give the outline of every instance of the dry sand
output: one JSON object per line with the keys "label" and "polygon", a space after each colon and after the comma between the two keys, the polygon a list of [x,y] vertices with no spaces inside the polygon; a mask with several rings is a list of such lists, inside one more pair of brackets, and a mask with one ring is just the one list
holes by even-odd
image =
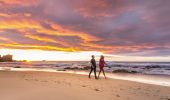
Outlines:
{"label": "dry sand", "polygon": [[109,79],[106,80],[102,78],[98,80],[96,80],[93,78],[89,79],[88,77],[84,75],[68,74],[61,73],[39,72],[18,72],[4,71],[0,71],[0,100],[170,100],[170,87],[168,87],[153,85],[146,84],[134,82],[121,80]]}

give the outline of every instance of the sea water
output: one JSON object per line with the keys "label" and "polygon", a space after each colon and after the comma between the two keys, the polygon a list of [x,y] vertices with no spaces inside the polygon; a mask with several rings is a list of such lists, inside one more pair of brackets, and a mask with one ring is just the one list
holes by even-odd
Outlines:
{"label": "sea water", "polygon": [[[113,62],[109,61],[111,62],[107,62],[107,67],[105,67],[105,69],[107,73],[107,77],[117,79],[126,80],[144,83],[151,84],[166,86],[170,86],[170,63],[168,62]],[[87,61],[45,61],[35,61],[33,62],[1,62],[0,65],[0,70],[15,71],[39,71],[54,72],[71,73],[78,74],[82,74],[86,75],[88,74],[88,70],[79,70],[79,69],[90,66],[90,63]],[[129,73],[112,73],[113,71],[118,70],[123,70],[131,71],[135,72],[135,74]],[[76,68],[76,70],[64,70],[68,68]],[[99,70],[98,67],[97,70]],[[98,61],[97,64],[98,66]]]}

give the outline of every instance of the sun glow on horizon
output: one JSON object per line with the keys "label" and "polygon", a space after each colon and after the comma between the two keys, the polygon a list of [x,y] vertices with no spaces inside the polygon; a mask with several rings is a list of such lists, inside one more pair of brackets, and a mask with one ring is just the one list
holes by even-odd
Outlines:
{"label": "sun glow on horizon", "polygon": [[32,61],[44,61],[42,60],[49,61],[89,61],[91,59],[91,55],[95,55],[96,56],[96,60],[99,60],[100,56],[103,55],[105,56],[107,62],[108,61],[145,61],[162,62],[169,62],[169,59],[170,57],[151,57],[133,56],[121,56],[117,55],[105,54],[101,52],[94,51],[90,51],[72,52],[56,51],[52,51],[34,50],[28,50],[10,49],[0,49],[0,55],[12,54],[14,60],[24,60],[28,63]]}
{"label": "sun glow on horizon", "polygon": [[44,60],[51,61],[80,61],[89,60],[89,57],[91,57],[91,55],[95,55],[98,56],[103,55],[103,53],[94,51],[78,52],[72,52],[56,51],[51,51],[35,50],[27,50],[11,49],[0,49],[0,55],[11,54],[13,55],[14,60],[25,60],[29,62],[32,61],[40,61]]}

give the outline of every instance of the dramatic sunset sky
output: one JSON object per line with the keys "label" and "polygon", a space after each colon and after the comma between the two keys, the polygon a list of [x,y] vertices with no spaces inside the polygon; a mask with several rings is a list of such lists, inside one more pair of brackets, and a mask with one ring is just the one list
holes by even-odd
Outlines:
{"label": "dramatic sunset sky", "polygon": [[88,60],[91,54],[98,56],[104,54],[107,60],[120,61],[170,61],[170,0],[0,0],[0,54],[13,54],[15,60],[84,60]]}

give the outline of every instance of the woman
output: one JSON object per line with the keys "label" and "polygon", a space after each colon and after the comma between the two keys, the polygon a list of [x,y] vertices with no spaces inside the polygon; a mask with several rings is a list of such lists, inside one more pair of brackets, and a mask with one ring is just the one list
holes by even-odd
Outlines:
{"label": "woman", "polygon": [[104,60],[104,56],[102,55],[99,62],[99,66],[100,70],[98,75],[98,79],[99,78],[101,71],[102,71],[105,78],[106,80],[105,72],[104,71],[104,67],[106,64]]}

